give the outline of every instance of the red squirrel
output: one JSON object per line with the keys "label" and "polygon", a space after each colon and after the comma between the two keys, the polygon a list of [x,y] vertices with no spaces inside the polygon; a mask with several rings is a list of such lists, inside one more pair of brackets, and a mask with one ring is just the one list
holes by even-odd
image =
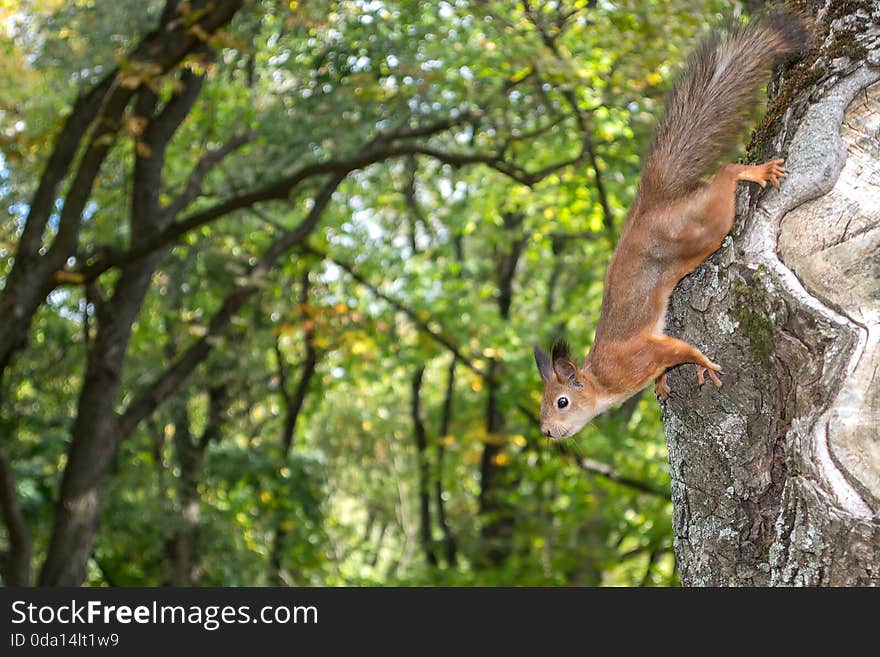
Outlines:
{"label": "red squirrel", "polygon": [[779,158],[759,165],[725,164],[706,182],[701,179],[728,153],[744,130],[759,91],[774,66],[809,47],[812,32],[804,17],[779,7],[762,18],[724,34],[717,32],[710,35],[689,59],[666,101],[664,116],[656,126],[637,190],[606,274],[603,298],[594,343],[581,368],[576,364],[565,341],[557,341],[549,355],[535,346],[535,358],[544,387],[540,416],[541,432],[552,439],[572,436],[596,416],[653,383],[657,397],[665,400],[671,391],[664,371],[682,363],[695,363],[698,382],[702,386],[705,374],[720,388],[720,367],[691,344],[664,334],[664,323],[669,298],[677,283],[717,250],[733,226],[737,182],[750,181],[765,187],[768,181],[778,190],[785,171]]}

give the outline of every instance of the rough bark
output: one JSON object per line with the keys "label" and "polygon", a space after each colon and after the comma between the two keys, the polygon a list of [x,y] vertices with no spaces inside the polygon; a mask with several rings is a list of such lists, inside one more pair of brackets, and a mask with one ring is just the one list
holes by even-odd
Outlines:
{"label": "rough bark", "polygon": [[673,395],[663,412],[670,458],[677,567],[685,585],[863,585],[880,583],[880,448],[877,429],[880,406],[880,205],[880,5],[880,1],[831,2],[812,4],[821,45],[801,62],[782,73],[765,119],[754,137],[749,158],[759,161],[782,152],[789,174],[780,190],[741,189],[735,228],[718,253],[679,286],[669,311],[669,332],[696,345],[724,368],[724,387],[697,389],[692,365],[679,368],[670,375]]}

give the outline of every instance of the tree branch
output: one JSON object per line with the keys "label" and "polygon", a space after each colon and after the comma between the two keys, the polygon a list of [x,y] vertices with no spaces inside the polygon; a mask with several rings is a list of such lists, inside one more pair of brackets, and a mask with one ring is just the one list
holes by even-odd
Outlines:
{"label": "tree branch", "polygon": [[[278,340],[275,341],[275,348],[279,369],[280,386],[285,407],[285,422],[281,441],[285,456],[289,454],[292,446],[296,425],[307,394],[310,383],[316,371],[319,355],[315,342],[315,329],[313,321],[304,327],[305,356],[300,366],[300,373],[295,390],[290,393],[287,379],[290,368],[284,357]],[[310,287],[309,271],[305,270],[302,275],[299,301],[301,309],[307,305]],[[305,323],[309,321],[302,310]]]}
{"label": "tree branch", "polygon": [[133,400],[118,419],[117,441],[121,442],[131,434],[141,421],[178,388],[189,375],[211,352],[214,342],[225,333],[237,313],[259,288],[262,281],[280,257],[307,237],[317,223],[344,177],[337,175],[329,179],[322,187],[305,219],[295,228],[280,235],[251,269],[243,282],[234,286],[227,295],[220,308],[210,321],[206,334],[192,345]]}
{"label": "tree branch", "polygon": [[197,20],[191,25],[166,9],[163,13],[164,22],[144,38],[127,58],[126,68],[116,68],[75,104],[74,111],[63,128],[31,204],[27,222],[32,225],[29,231],[27,226],[20,246],[28,253],[36,253],[47,220],[53,210],[58,187],[68,172],[79,145],[92,125],[96,127],[91,143],[82,160],[65,202],[57,240],[63,240],[54,250],[59,253],[74,246],[78,232],[70,224],[79,222],[82,209],[89,196],[97,171],[114,141],[124,109],[144,80],[158,76],[172,69],[192,50],[202,45],[194,27],[205,33],[211,34],[227,23],[242,5],[242,0],[192,0],[190,10]]}
{"label": "tree branch", "polygon": [[209,173],[228,156],[253,140],[257,134],[249,130],[233,137],[222,145],[205,153],[195,166],[184,188],[169,204],[164,210],[172,217],[176,217],[202,193],[202,184]]}
{"label": "tree branch", "polygon": [[[260,190],[225,201],[210,209],[175,224],[139,249],[134,249],[124,256],[136,259],[158,248],[157,240],[166,240],[169,234],[183,234],[192,227],[201,225],[234,209],[245,208],[259,201],[286,197],[294,186],[306,178],[321,173],[333,173],[332,178],[324,185],[306,219],[295,228],[282,234],[267,251],[248,276],[248,283],[234,287],[209,325],[207,334],[193,345],[132,403],[119,418],[118,441],[130,435],[134,428],[183,382],[196,366],[206,358],[212,347],[210,341],[225,332],[232,318],[257,289],[257,281],[266,275],[279,256],[304,240],[313,229],[336,188],[352,170],[389,157],[425,152],[451,163],[485,162],[499,166],[498,156],[446,153],[435,149],[411,144],[378,146],[375,138],[359,155],[350,161],[313,164],[301,169],[295,174]],[[477,368],[471,360],[464,358],[450,340],[434,332],[410,310],[400,304],[400,309],[460,358],[461,362],[488,381],[490,376]],[[110,267],[112,261],[127,261],[118,256],[111,256],[100,265],[88,265],[84,280],[90,280]],[[442,130],[449,126],[448,119],[431,124],[430,130]],[[527,176],[531,179],[547,174],[540,173]],[[357,279],[359,275],[352,269],[348,271]],[[382,296],[395,305],[393,298]],[[364,279],[359,279],[364,285],[371,285]],[[419,135],[429,128],[420,128]],[[372,288],[377,294],[382,295],[379,290]]]}
{"label": "tree branch", "polygon": [[[205,75],[194,73],[192,69],[186,68],[181,72],[179,81],[182,86],[179,93],[174,93],[159,113],[150,122],[144,134],[146,142],[153,147],[167,144],[187,117],[195,103],[204,85]],[[205,52],[209,52],[205,48],[201,49]]]}
{"label": "tree branch", "polygon": [[230,401],[228,385],[224,382],[209,386],[208,394],[209,398],[208,409],[208,418],[204,428],[196,443],[196,447],[199,452],[204,452],[208,445],[219,437]]}
{"label": "tree branch", "polygon": [[196,75],[189,68],[180,74],[181,91],[173,95],[158,114],[154,114],[158,99],[151,89],[144,87],[138,95],[138,115],[147,123],[141,136],[137,136],[138,146],[135,150],[135,163],[133,177],[133,199],[131,215],[131,241],[134,246],[140,244],[165,226],[174,217],[160,208],[160,194],[163,188],[162,173],[168,144],[187,116],[196,102],[203,86],[205,75]]}
{"label": "tree branch", "polygon": [[[589,159],[594,176],[594,181],[600,204],[603,211],[603,224],[608,231],[614,227],[614,217],[610,207],[605,186],[598,163],[595,150],[585,118],[573,90],[569,88],[560,91],[573,112],[584,140],[584,149]],[[558,26],[556,34],[550,34],[543,22],[532,7],[529,1],[525,0],[523,4],[527,18],[538,32],[546,48],[558,59],[563,60],[562,54],[558,47],[557,40],[571,14],[567,16]]]}
{"label": "tree branch", "polygon": [[417,232],[418,225],[421,224],[426,232],[430,235],[432,234],[431,228],[418,203],[416,188],[417,164],[415,157],[411,156],[406,160],[406,180],[402,191],[404,200],[408,210],[408,219],[410,243],[413,255],[418,252]]}
{"label": "tree branch", "polygon": [[396,309],[404,314],[422,331],[444,347],[457,358],[465,366],[483,379],[488,379],[489,375],[474,364],[472,360],[466,357],[450,339],[441,333],[431,328],[428,322],[421,318],[416,311],[383,292],[354,269],[350,264],[330,256],[325,252],[309,245],[304,245],[300,250],[332,263],[349,274],[351,278],[370,290],[373,295],[383,300]]}
{"label": "tree branch", "polygon": [[444,556],[449,567],[455,566],[457,560],[457,542],[448,521],[444,497],[445,448],[443,441],[448,434],[452,419],[455,383],[455,372],[458,361],[453,354],[448,370],[445,393],[436,448],[436,473],[434,491],[438,522],[443,536]]}
{"label": "tree branch", "polygon": [[[0,325],[0,378],[14,355],[25,343],[33,317],[47,295],[58,283],[54,276],[76,252],[82,211],[90,195],[98,170],[116,139],[122,114],[137,89],[147,81],[172,69],[191,51],[202,44],[199,34],[212,34],[229,22],[242,5],[244,0],[193,0],[187,5],[194,20],[179,20],[177,3],[167,3],[159,26],[144,37],[128,55],[125,67],[116,67],[98,83],[78,98],[56,140],[37,188],[31,200],[22,236],[18,243],[13,267],[0,294],[0,316],[15,319]],[[71,174],[71,167],[83,141],[91,131],[92,137],[82,156],[65,198],[57,234],[46,256],[40,255],[46,226],[55,206],[61,184]]]}
{"label": "tree branch", "polygon": [[[567,443],[561,440],[550,441],[556,452],[562,454],[571,459],[583,470],[603,477],[615,482],[654,496],[661,497],[668,500],[670,496],[668,492],[654,487],[644,482],[624,476],[618,473],[609,465],[577,455],[570,450]],[[522,404],[517,404],[516,408],[536,427],[540,426],[539,418],[529,408]],[[529,444],[534,446],[534,440],[530,439]]]}
{"label": "tree branch", "polygon": [[[257,203],[287,199],[294,188],[310,178],[328,174],[345,177],[351,172],[388,159],[414,155],[424,155],[455,167],[477,164],[484,164],[522,184],[531,187],[558,170],[579,162],[586,152],[583,148],[577,156],[550,165],[535,172],[530,172],[496,153],[464,152],[447,151],[425,144],[404,143],[400,145],[381,143],[375,137],[356,155],[348,159],[327,161],[303,166],[291,174],[259,189],[230,198],[173,224],[143,244],[124,251],[105,251],[78,271],[82,283],[93,280],[111,268],[135,261],[164,246],[177,240],[191,231],[237,210],[249,208]],[[423,136],[428,130],[436,132],[455,124],[450,118],[418,129],[399,130],[388,133],[391,139],[408,138],[415,135]]]}

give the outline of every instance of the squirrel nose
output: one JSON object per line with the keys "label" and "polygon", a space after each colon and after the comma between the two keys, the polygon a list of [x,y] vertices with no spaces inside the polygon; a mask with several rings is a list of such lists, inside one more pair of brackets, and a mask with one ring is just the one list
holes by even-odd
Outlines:
{"label": "squirrel nose", "polygon": [[551,432],[549,428],[542,428],[541,431],[543,435],[547,437],[551,437]]}

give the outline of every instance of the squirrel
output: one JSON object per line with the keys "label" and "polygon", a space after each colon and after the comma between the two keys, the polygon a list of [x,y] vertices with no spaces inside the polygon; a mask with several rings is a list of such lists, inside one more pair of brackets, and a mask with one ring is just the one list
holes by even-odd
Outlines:
{"label": "squirrel", "polygon": [[718,249],[734,223],[736,185],[743,180],[765,187],[768,181],[778,190],[785,171],[782,158],[757,165],[725,164],[707,181],[701,180],[732,148],[746,126],[751,108],[757,105],[759,90],[775,65],[809,48],[813,31],[806,18],[781,6],[748,25],[710,34],[689,59],[666,100],[663,118],[657,123],[642,171],[635,199],[630,208],[606,274],[602,304],[594,341],[582,367],[578,367],[565,341],[556,341],[549,356],[536,345],[533,353],[544,386],[540,415],[541,433],[552,438],[571,437],[597,415],[646,388],[653,380],[656,397],[664,401],[671,391],[664,371],[679,364],[694,363],[699,386],[704,383],[704,374],[719,388],[721,368],[690,343],[665,335],[664,326],[669,297],[678,282]]}

